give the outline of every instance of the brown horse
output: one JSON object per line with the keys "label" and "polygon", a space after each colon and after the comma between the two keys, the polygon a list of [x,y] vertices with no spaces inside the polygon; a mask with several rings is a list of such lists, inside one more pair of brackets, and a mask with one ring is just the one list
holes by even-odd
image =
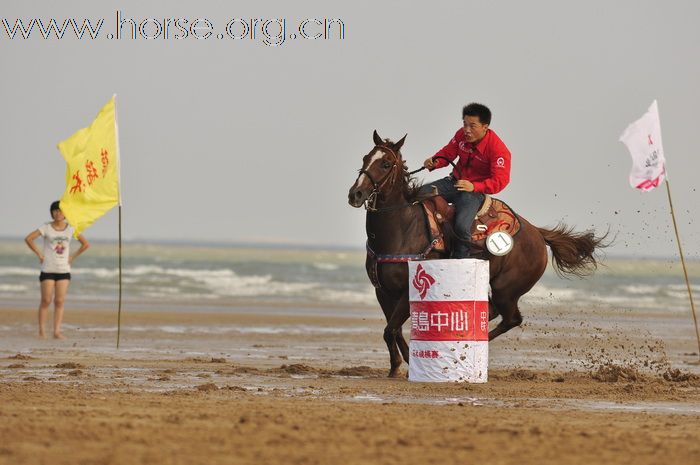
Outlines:
{"label": "brown horse", "polygon": [[[402,325],[409,317],[408,269],[406,261],[414,259],[446,258],[445,254],[431,249],[431,236],[426,224],[425,212],[418,197],[419,186],[414,183],[400,153],[405,137],[395,143],[383,139],[374,131],[375,147],[365,156],[357,179],[350,189],[348,199],[350,205],[357,208],[366,204],[367,257],[366,262],[367,271],[376,288],[376,297],[388,322],[383,335],[390,354],[390,377],[397,376],[402,357],[408,363],[410,350],[402,334]],[[519,215],[521,226],[514,240],[513,249],[505,256],[489,255],[491,296],[489,300],[489,320],[501,315],[501,321],[489,334],[489,341],[522,323],[522,317],[518,307],[518,300],[533,287],[543,274],[548,262],[547,244],[552,252],[557,273],[584,276],[593,272],[597,265],[594,252],[604,246],[604,237],[596,237],[593,232],[575,233],[563,223],[552,229],[540,228],[532,225]],[[382,260],[377,264],[377,257],[395,257],[395,260]]]}

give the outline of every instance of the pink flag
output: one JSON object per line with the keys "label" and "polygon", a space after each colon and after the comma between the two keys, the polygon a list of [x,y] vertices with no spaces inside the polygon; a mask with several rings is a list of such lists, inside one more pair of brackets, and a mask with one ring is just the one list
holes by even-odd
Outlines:
{"label": "pink flag", "polygon": [[657,101],[654,100],[648,111],[638,120],[628,126],[619,140],[625,144],[629,151],[633,162],[629,180],[632,187],[646,191],[650,190],[658,186],[665,178],[665,159],[663,151],[660,124]]}

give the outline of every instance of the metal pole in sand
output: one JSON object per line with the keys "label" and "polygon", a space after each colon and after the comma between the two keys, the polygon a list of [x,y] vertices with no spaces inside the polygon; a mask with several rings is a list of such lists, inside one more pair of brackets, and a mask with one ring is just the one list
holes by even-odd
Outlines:
{"label": "metal pole in sand", "polygon": [[665,181],[672,218],[678,246],[682,265],[686,283],[690,301],[691,308],[695,326],[696,337],[698,344],[698,356],[700,359],[700,333],[698,330],[698,323],[693,299],[691,286],[689,280],[683,252],[680,238],[672,202],[670,187],[667,177]]}
{"label": "metal pole in sand", "polygon": [[117,95],[114,93],[115,107],[114,123],[115,125],[115,136],[117,157],[118,194],[119,192],[118,207],[118,289],[118,318],[117,339],[116,348],[119,349],[120,340],[121,318],[122,296],[122,209],[121,186],[121,157],[119,143],[118,118],[116,99]]}
{"label": "metal pole in sand", "polygon": [[120,336],[121,318],[122,296],[122,220],[121,222],[122,214],[122,208],[120,204],[118,207],[119,224],[118,253],[118,279],[119,283],[118,300],[118,321],[117,344],[116,346],[119,350]]}

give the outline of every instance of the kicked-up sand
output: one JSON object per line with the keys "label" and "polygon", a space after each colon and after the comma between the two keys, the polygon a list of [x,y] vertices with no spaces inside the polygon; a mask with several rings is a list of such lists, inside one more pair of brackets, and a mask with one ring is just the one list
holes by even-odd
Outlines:
{"label": "kicked-up sand", "polygon": [[35,339],[35,309],[0,308],[0,464],[214,464],[237,463],[360,464],[374,463],[429,464],[465,463],[504,464],[581,463],[700,464],[700,367],[691,316],[682,313],[617,311],[607,308],[568,308],[524,309],[525,324],[491,342],[489,380],[487,384],[415,383],[404,378],[388,379],[388,354],[382,338],[383,321],[377,309],[243,305],[198,311],[173,302],[171,308],[130,310],[123,313],[120,349],[116,349],[116,312],[112,310],[67,309],[64,324],[65,341]]}

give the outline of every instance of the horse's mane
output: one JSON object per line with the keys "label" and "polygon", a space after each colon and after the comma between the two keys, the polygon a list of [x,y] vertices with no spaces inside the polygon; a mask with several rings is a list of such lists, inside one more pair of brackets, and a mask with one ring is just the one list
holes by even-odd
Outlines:
{"label": "horse's mane", "polygon": [[403,175],[404,181],[403,190],[404,198],[409,202],[413,202],[419,200],[419,194],[424,182],[418,180],[410,174],[406,165],[402,159],[403,165]]}
{"label": "horse's mane", "polygon": [[[402,185],[403,195],[407,202],[411,203],[415,201],[421,200],[420,191],[423,185],[423,182],[418,180],[410,174],[408,167],[399,150],[396,152],[401,163],[402,175]],[[389,139],[384,139],[385,144],[391,148],[395,143]]]}

